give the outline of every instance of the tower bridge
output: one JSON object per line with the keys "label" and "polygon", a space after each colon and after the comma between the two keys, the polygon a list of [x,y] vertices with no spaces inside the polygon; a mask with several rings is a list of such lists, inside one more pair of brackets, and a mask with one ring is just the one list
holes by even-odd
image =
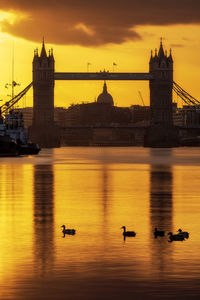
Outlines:
{"label": "tower bridge", "polygon": [[[47,54],[43,40],[42,50],[40,56],[37,49],[36,51],[35,49],[33,63],[33,101],[34,105],[33,110],[33,123],[30,131],[31,139],[39,143],[41,146],[46,145],[52,146],[59,143],[59,129],[54,122],[54,90],[55,80],[138,80],[148,80],[150,89],[150,102],[151,126],[163,127],[165,132],[173,127],[172,116],[172,99],[173,77],[173,62],[171,50],[169,56],[164,52],[163,46],[161,40],[159,52],[155,51],[155,55],[152,51],[149,66],[149,73],[112,73],[108,72],[86,73],[77,73],[55,72],[55,62],[53,53],[53,49]],[[169,132],[166,137],[164,133],[165,138],[169,139]]]}
{"label": "tower bridge", "polygon": [[172,112],[172,93],[173,89],[187,104],[199,104],[200,102],[194,98],[173,81],[173,60],[171,50],[168,56],[164,50],[163,45],[161,40],[159,51],[155,50],[154,54],[152,50],[149,65],[149,73],[119,73],[106,71],[93,73],[89,72],[55,72],[55,62],[52,48],[47,55],[45,47],[44,40],[40,55],[37,50],[34,51],[33,66],[33,82],[18,95],[3,106],[4,112],[15,103],[33,86],[33,122],[29,132],[31,140],[38,143],[42,147],[51,147],[59,145],[60,139],[59,127],[54,123],[54,90],[55,80],[111,80],[115,81],[120,80],[132,81],[139,80],[145,80],[149,81],[150,95],[150,127],[146,132],[146,146],[172,146],[176,144],[177,138],[177,130],[173,127]]}

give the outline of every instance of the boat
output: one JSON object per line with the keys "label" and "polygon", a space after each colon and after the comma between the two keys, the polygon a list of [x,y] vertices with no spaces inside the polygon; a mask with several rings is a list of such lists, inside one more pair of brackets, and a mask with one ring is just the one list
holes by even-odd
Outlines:
{"label": "boat", "polygon": [[4,121],[2,117],[0,115],[0,157],[7,157],[18,156],[19,154],[19,147],[14,139],[13,139],[8,135],[5,132],[4,125]]}
{"label": "boat", "polygon": [[38,154],[40,150],[41,150],[37,144],[33,143],[30,141],[28,141],[28,134],[24,127],[24,122],[22,113],[16,110],[11,110],[4,116],[6,117],[1,117],[2,126],[1,131],[4,133],[1,135],[6,135],[10,137],[12,140],[16,142],[18,151],[18,155],[33,155]]}
{"label": "boat", "polygon": [[8,136],[0,136],[0,157],[9,157],[18,156],[19,154],[19,148],[16,142]]}
{"label": "boat", "polygon": [[19,151],[19,155],[35,155],[39,153],[41,149],[38,145],[39,144],[31,143],[33,142],[29,142],[26,144],[21,144],[20,147]]}

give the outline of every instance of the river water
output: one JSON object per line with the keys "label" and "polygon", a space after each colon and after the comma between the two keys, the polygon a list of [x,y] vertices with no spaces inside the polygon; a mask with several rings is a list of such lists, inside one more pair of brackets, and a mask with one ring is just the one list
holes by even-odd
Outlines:
{"label": "river water", "polygon": [[[65,147],[57,149],[45,149],[37,156],[0,159],[0,299],[24,300],[57,299],[80,300],[111,299],[199,299],[200,295],[200,148],[152,149],[135,147],[119,148]],[[180,228],[190,232],[190,238],[182,242],[169,243],[167,236],[155,239],[153,233],[155,226],[167,232],[175,232]],[[123,239],[121,227],[125,225],[128,230],[136,230],[136,237]],[[76,235],[63,237],[61,225],[77,229]]]}

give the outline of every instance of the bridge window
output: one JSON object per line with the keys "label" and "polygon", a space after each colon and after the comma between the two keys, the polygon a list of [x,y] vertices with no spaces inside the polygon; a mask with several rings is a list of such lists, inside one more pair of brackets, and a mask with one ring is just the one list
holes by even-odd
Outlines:
{"label": "bridge window", "polygon": [[166,79],[167,77],[166,76],[166,72],[163,71],[161,77],[162,79]]}
{"label": "bridge window", "polygon": [[165,62],[162,62],[161,64],[161,68],[166,68],[166,66]]}
{"label": "bridge window", "polygon": [[42,74],[42,78],[43,80],[47,79],[47,75],[46,71],[43,71]]}

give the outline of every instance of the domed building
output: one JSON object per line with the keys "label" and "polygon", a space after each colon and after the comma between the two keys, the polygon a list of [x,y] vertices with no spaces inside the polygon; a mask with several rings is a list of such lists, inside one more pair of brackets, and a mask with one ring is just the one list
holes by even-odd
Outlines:
{"label": "domed building", "polygon": [[103,93],[100,94],[97,99],[97,103],[102,104],[108,104],[112,106],[114,105],[113,97],[107,92],[107,86],[105,81],[103,88]]}
{"label": "domed building", "polygon": [[118,125],[123,124],[130,124],[131,120],[131,112],[129,108],[123,107],[118,107],[114,105],[113,97],[108,93],[107,88],[106,82],[104,82],[103,91],[98,97],[96,101],[88,103],[84,103],[72,105],[67,109],[67,114],[68,126],[96,126],[100,127]]}

